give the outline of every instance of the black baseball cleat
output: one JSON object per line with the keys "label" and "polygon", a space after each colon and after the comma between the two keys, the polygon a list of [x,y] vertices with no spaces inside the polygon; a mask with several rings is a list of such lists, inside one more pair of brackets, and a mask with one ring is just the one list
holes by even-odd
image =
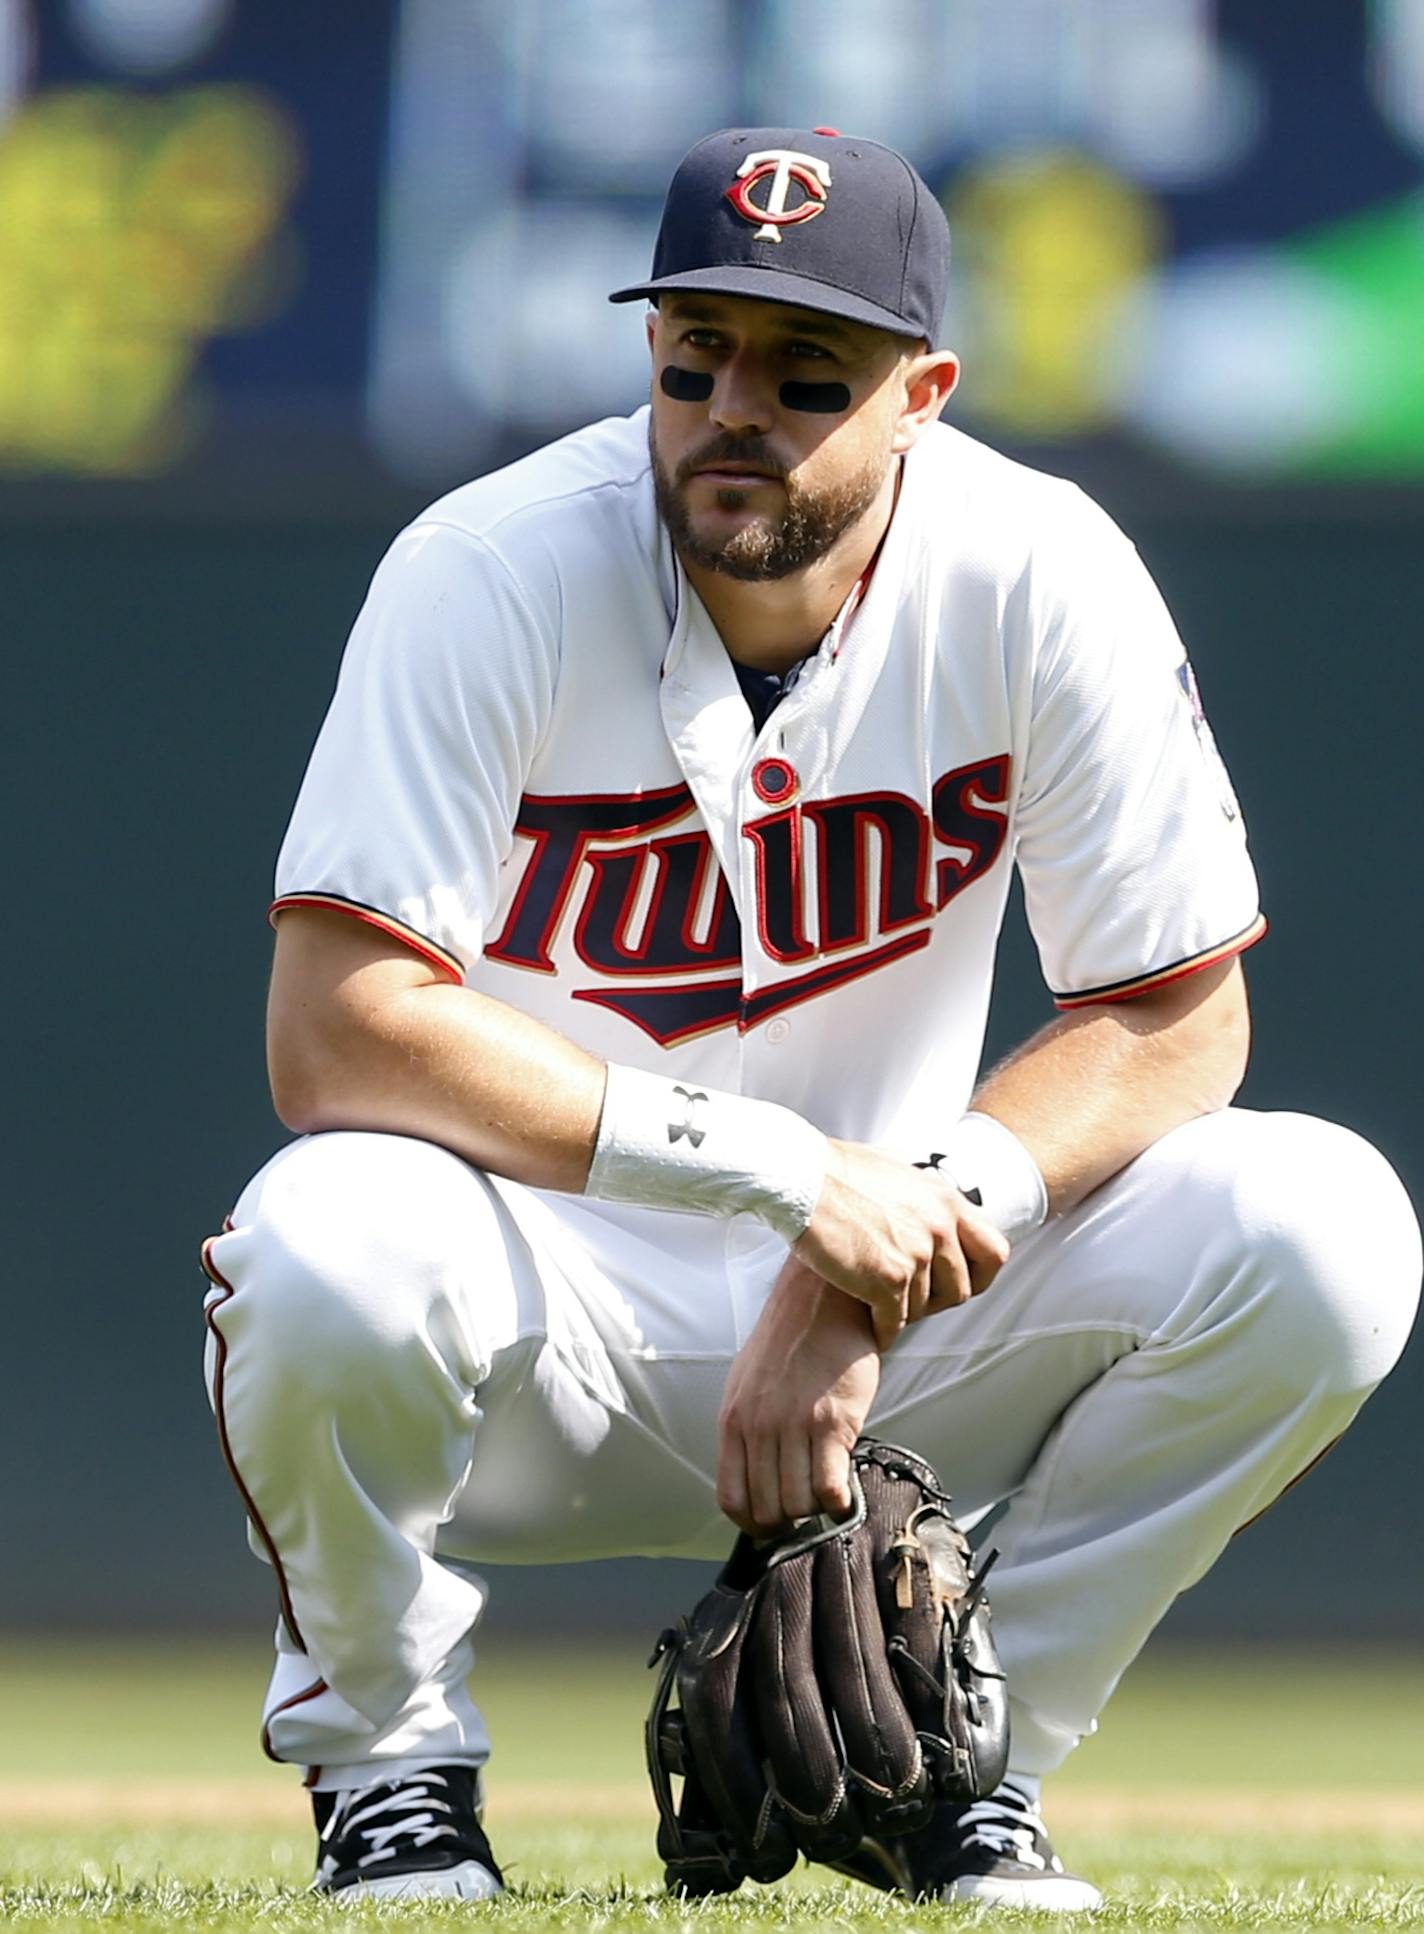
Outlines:
{"label": "black baseball cleat", "polygon": [[382,1784],[330,1794],[312,1794],[318,1833],[318,1864],[312,1890],[346,1900],[377,1898],[404,1900],[493,1898],[503,1892],[503,1879],[479,1820],[480,1779],[478,1769],[465,1763],[431,1768]]}
{"label": "black baseball cleat", "polygon": [[1099,1891],[1091,1882],[1067,1872],[1054,1851],[1042,1819],[1029,1796],[1006,1781],[989,1797],[969,1804],[944,1806],[919,1835],[867,1838],[852,1857],[836,1864],[838,1870],[885,1890],[902,1892],[915,1898],[1071,1913],[1096,1909],[1103,1901]]}

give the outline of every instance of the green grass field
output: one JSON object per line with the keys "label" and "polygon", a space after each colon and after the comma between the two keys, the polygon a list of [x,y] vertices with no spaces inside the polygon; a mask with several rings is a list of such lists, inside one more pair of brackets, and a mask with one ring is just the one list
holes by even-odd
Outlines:
{"label": "green grass field", "polygon": [[[493,1643],[482,1656],[478,1685],[497,1743],[487,1824],[513,1888],[493,1907],[335,1907],[303,1895],[313,1852],[306,1802],[292,1775],[261,1760],[253,1723],[267,1664],[261,1646],[0,1645],[1,1923],[27,1929],[91,1928],[256,1930],[398,1923],[412,1929],[476,1915],[507,1934],[537,1930],[896,1929],[1057,1924],[1049,1918],[900,1903],[808,1868],[774,1889],[745,1888],[730,1900],[694,1907],[669,1902],[660,1887],[639,1736],[648,1683],[637,1645],[549,1660]],[[1424,1663],[1412,1657],[1252,1652],[1224,1661],[1169,1651],[1141,1663],[1119,1693],[1103,1730],[1049,1786],[1046,1810],[1068,1864],[1098,1880],[1110,1899],[1095,1926],[1151,1930],[1424,1928]]]}

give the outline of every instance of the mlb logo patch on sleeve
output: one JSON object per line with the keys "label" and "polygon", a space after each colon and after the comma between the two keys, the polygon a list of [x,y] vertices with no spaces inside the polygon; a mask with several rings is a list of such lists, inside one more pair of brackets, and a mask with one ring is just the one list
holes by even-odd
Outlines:
{"label": "mlb logo patch on sleeve", "polygon": [[1229,820],[1239,823],[1241,816],[1240,807],[1205,713],[1195,675],[1189,660],[1184,658],[1177,670],[1177,679],[1191,712],[1193,728],[1204,760],[1217,788],[1223,811]]}

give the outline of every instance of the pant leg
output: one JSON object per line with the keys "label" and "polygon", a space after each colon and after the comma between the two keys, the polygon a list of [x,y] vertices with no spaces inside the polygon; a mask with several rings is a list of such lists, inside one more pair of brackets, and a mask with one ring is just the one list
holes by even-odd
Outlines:
{"label": "pant leg", "polygon": [[660,1240],[607,1229],[601,1246],[561,1234],[555,1200],[489,1179],[437,1146],[393,1135],[333,1134],[303,1139],[278,1155],[245,1190],[227,1231],[208,1245],[208,1381],[224,1450],[248,1512],[252,1544],[275,1568],[284,1613],[263,1736],[273,1757],[321,1767],[320,1785],[352,1784],[416,1760],[484,1760],[489,1738],[465,1686],[485,1590],[468,1559],[546,1559],[679,1549],[717,1517],[711,1474],[686,1447],[715,1441],[715,1412],[731,1348],[720,1226],[692,1217],[660,1217]]}
{"label": "pant leg", "polygon": [[[287,1639],[269,1698],[269,1735],[277,1757],[337,1765],[322,1782],[352,1783],[374,1759],[484,1757],[485,1735],[463,1686],[482,1589],[448,1554],[533,1558],[681,1550],[716,1556],[729,1536],[712,1503],[716,1409],[726,1365],[774,1275],[781,1253],[761,1230],[572,1202],[559,1217],[543,1197],[483,1178],[441,1150],[391,1137],[325,1136],[289,1149],[255,1182],[214,1254],[212,1374],[220,1427],[308,1652]],[[890,1355],[873,1423],[932,1455],[970,1511],[1012,1495],[994,1596],[999,1637],[1015,1685],[1016,1765],[1043,1771],[1065,1758],[1172,1597],[1206,1569],[1229,1535],[1331,1442],[1402,1347],[1418,1287],[1418,1234],[1398,1182],[1365,1143],[1324,1123],[1230,1112],[1170,1136],[1077,1211],[1023,1245],[988,1297],[911,1330]],[[1346,1219],[1321,1215],[1323,1201],[1348,1204]]]}
{"label": "pant leg", "polygon": [[991,1586],[996,1634],[1011,1688],[1015,1768],[1051,1772],[1094,1725],[1120,1676],[1176,1596],[1205,1573],[1230,1538],[1334,1442],[1402,1351],[1418,1301],[1420,1231],[1401,1185],[1381,1156],[1350,1132],[1306,1117],[1230,1110],[1175,1130],[1072,1213],[1025,1242],[986,1297],[917,1326],[890,1352],[874,1425],[929,1454],[967,1511],[1012,1499],[993,1536],[1002,1553]]}

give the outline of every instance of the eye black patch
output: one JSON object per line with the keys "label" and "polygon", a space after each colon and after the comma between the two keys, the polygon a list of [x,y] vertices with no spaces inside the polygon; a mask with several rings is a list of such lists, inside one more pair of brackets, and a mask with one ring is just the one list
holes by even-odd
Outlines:
{"label": "eye black patch", "polygon": [[849,386],[839,382],[816,383],[788,380],[780,388],[780,400],[784,408],[810,413],[842,413],[849,409],[852,400]]}
{"label": "eye black patch", "polygon": [[711,396],[714,385],[713,378],[710,374],[688,370],[668,364],[661,372],[660,386],[664,394],[675,400],[691,403],[704,402]]}

